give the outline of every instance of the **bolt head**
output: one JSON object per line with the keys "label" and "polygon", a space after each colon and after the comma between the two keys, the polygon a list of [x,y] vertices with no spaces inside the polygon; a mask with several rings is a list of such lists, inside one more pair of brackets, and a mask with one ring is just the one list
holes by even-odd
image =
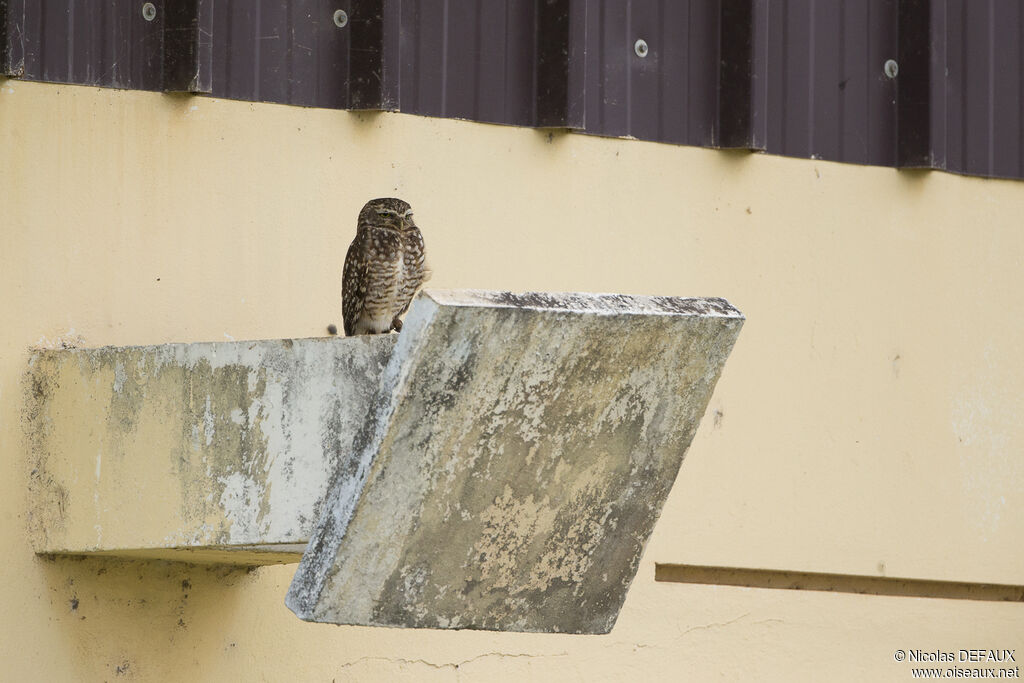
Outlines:
{"label": "bolt head", "polygon": [[637,39],[634,45],[634,51],[637,56],[641,58],[645,58],[649,54],[649,49],[648,45],[645,40],[641,39]]}
{"label": "bolt head", "polygon": [[156,16],[157,12],[155,5],[151,2],[147,2],[142,5],[142,15],[145,20],[150,22],[154,20]]}
{"label": "bolt head", "polygon": [[893,79],[897,77],[899,69],[898,64],[894,59],[890,59],[885,62],[884,67],[884,73],[888,78]]}
{"label": "bolt head", "polygon": [[337,27],[342,28],[346,26],[348,22],[348,14],[343,10],[339,9],[334,12],[333,16],[333,20]]}

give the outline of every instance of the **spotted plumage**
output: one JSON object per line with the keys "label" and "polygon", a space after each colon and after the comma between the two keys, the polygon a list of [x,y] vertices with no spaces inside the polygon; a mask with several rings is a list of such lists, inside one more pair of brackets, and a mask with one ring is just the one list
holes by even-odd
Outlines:
{"label": "spotted plumage", "polygon": [[349,247],[344,266],[342,294],[344,331],[346,335],[378,334],[401,330],[403,317],[417,291],[431,275],[426,263],[423,236],[413,220],[412,210],[406,202],[395,198],[381,198],[367,202],[359,214],[356,237]]}

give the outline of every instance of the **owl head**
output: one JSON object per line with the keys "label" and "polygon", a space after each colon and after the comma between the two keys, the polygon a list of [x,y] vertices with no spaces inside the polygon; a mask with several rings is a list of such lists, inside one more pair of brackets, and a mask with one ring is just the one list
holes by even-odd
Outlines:
{"label": "owl head", "polygon": [[361,210],[358,221],[360,227],[366,226],[390,228],[401,232],[415,226],[413,219],[413,212],[409,204],[401,199],[393,198],[379,198],[368,201]]}

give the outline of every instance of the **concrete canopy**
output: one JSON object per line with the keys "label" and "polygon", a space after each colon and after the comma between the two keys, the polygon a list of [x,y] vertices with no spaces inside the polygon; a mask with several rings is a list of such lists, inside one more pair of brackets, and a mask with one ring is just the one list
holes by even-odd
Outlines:
{"label": "concrete canopy", "polygon": [[418,297],[382,376],[373,411],[351,446],[352,457],[332,477],[319,521],[288,593],[287,604],[303,620],[343,624],[601,634],[612,629],[643,551],[742,324],[743,316],[725,300],[578,294],[523,294],[465,291],[431,291]]}

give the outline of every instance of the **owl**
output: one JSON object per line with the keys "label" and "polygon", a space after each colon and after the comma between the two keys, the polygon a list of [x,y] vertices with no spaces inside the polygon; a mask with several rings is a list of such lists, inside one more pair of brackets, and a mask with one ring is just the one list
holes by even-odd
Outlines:
{"label": "owl", "polygon": [[422,234],[414,222],[412,209],[405,201],[395,198],[378,198],[366,203],[359,214],[356,235],[348,250],[344,266],[342,290],[344,331],[347,336],[366,334],[379,334],[402,330],[402,319],[417,291],[431,275],[425,260],[425,248]]}

